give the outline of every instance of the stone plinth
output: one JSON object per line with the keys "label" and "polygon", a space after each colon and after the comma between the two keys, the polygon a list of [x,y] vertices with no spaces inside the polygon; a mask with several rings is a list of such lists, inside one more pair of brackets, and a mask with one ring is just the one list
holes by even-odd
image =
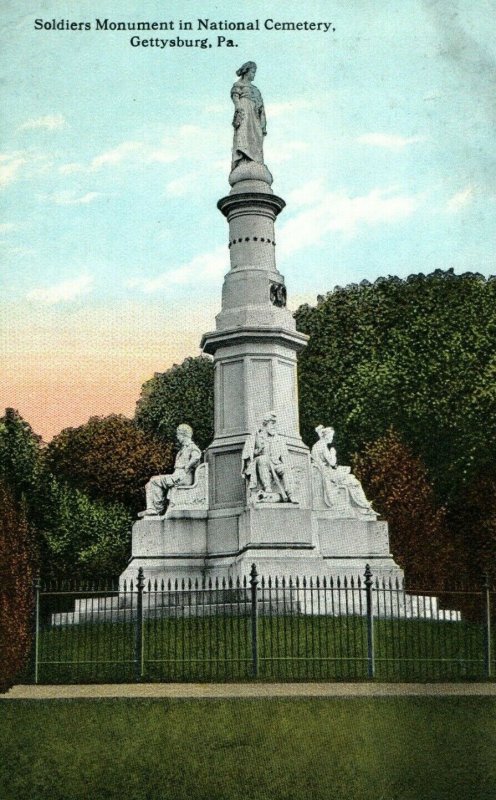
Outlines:
{"label": "stone plinth", "polygon": [[312,548],[317,547],[317,539],[311,510],[294,507],[290,504],[284,503],[266,504],[246,509],[241,516],[239,522],[239,539],[240,551],[249,548],[263,546],[289,549]]}
{"label": "stone plinth", "polygon": [[218,579],[248,575],[254,561],[261,576],[338,577],[363,575],[366,563],[370,562],[375,577],[402,578],[403,574],[390,553],[387,523],[379,520],[337,519],[329,512],[282,503],[264,503],[257,505],[211,510],[202,517],[184,515],[181,519],[154,517],[139,520],[132,528],[132,557],[120,582],[135,580],[139,567],[143,567],[146,580],[173,580],[185,578],[200,579],[206,576]]}
{"label": "stone plinth", "polygon": [[204,557],[207,547],[207,527],[206,518],[201,519],[184,516],[180,519],[168,519],[164,516],[141,519],[133,525],[132,538],[132,557],[162,557],[186,555]]}
{"label": "stone plinth", "polygon": [[363,521],[356,519],[335,519],[323,516],[317,511],[315,515],[320,549],[324,558],[332,558],[357,557],[363,559],[375,557],[392,558],[389,549],[389,540],[387,523],[383,521]]}
{"label": "stone plinth", "polygon": [[[133,576],[142,565],[146,578],[167,579],[248,576],[254,561],[261,575],[284,576],[363,574],[366,562],[374,558],[375,574],[402,574],[390,555],[386,523],[380,521],[358,489],[338,471],[329,475],[312,467],[309,449],[300,436],[297,382],[297,355],[306,345],[308,337],[296,330],[296,323],[288,307],[285,279],[276,266],[276,221],[286,204],[271,188],[272,176],[264,163],[261,143],[265,129],[260,105],[254,117],[264,128],[247,130],[243,127],[252,114],[246,80],[241,76],[234,89],[236,111],[231,192],[217,203],[228,224],[229,268],[224,278],[221,307],[214,330],[204,334],[200,347],[214,359],[214,438],[205,453],[206,464],[198,468],[194,486],[170,490],[169,507],[164,518],[144,519],[133,527],[132,559],[124,575]],[[278,426],[267,439],[259,426],[267,424],[269,415]]]}

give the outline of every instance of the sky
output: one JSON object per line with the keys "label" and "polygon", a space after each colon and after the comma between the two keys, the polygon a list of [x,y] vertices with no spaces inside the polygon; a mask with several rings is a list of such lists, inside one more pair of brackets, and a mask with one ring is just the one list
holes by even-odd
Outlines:
{"label": "sky", "polygon": [[[222,2],[110,0],[3,0],[1,10],[0,101],[4,110],[0,124],[0,357],[0,409],[14,406],[46,441],[65,427],[83,424],[90,416],[120,413],[132,416],[143,382],[188,356],[198,354],[202,332],[213,329],[228,264],[228,227],[215,202],[227,194],[232,139],[230,90],[238,67],[248,59],[258,62],[256,84],[263,94],[268,124],[264,158],[274,177],[273,190],[288,203],[277,223],[277,263],[286,280],[290,307],[311,302],[337,285],[441,269],[496,274],[496,145],[496,46],[493,34],[496,0],[335,0]],[[168,22],[169,30],[142,32],[96,29],[98,22]],[[259,30],[198,30],[199,19],[219,27],[226,22],[259,24]],[[283,30],[282,23],[333,23],[329,30]],[[169,40],[165,47],[131,45],[132,38]],[[90,30],[57,30],[62,21],[89,23]],[[170,46],[176,40],[207,40],[207,47]],[[180,30],[180,21],[192,23],[193,30]]]}

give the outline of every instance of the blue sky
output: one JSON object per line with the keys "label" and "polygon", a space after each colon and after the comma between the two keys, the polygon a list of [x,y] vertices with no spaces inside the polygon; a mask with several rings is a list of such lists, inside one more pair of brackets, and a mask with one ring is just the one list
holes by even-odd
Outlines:
{"label": "blue sky", "polygon": [[[275,178],[273,188],[288,204],[277,223],[278,267],[285,276],[292,307],[340,285],[389,274],[402,275],[441,268],[495,274],[496,150],[494,146],[496,84],[493,0],[477,0],[473,3],[438,0],[266,2],[235,4],[224,2],[71,2],[3,0],[0,102],[5,110],[0,126],[1,268],[2,406],[15,406],[45,438],[94,414],[131,413],[144,379],[189,355],[196,355],[202,331],[212,328],[228,263],[227,226],[215,203],[228,192],[232,109],[229,93],[238,65],[250,58],[258,63],[256,82],[264,97],[269,122],[264,157]],[[95,31],[95,18],[117,21],[174,21],[175,31],[138,34],[143,38],[208,38],[212,48],[132,48],[128,31]],[[260,21],[261,31],[223,33],[178,30],[179,20]],[[263,30],[265,20],[332,22],[335,32]],[[91,31],[35,30],[35,19],[91,22]],[[216,47],[218,34],[232,37],[238,47]]]}

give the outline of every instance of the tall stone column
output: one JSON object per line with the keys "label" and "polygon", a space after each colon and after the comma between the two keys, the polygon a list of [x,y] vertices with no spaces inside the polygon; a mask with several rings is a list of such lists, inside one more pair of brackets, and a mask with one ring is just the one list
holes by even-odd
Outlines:
{"label": "tall stone column", "polygon": [[311,508],[310,486],[307,478],[308,450],[301,440],[299,427],[296,354],[306,345],[307,337],[296,331],[295,321],[287,306],[287,296],[284,278],[276,266],[276,241],[273,223],[286,204],[270,188],[271,176],[264,165],[243,165],[231,174],[232,193],[218,201],[218,208],[227,219],[229,226],[230,269],[225,277],[222,294],[222,308],[216,319],[216,330],[205,334],[202,340],[203,351],[214,356],[215,374],[215,437],[207,452],[210,475],[210,493],[209,506],[211,510],[244,506],[246,502],[245,481],[241,474],[241,454],[246,437],[259,427],[265,414],[273,409],[277,416],[277,431],[284,436],[295,465],[301,464],[298,492],[301,508]]}
{"label": "tall stone column", "polygon": [[[248,436],[259,428],[265,415],[272,410],[277,415],[277,432],[283,436],[289,452],[298,505],[290,507],[280,502],[278,509],[266,507],[258,509],[260,519],[270,513],[281,519],[275,526],[287,530],[288,513],[294,521],[304,512],[307,517],[312,506],[309,453],[301,438],[299,429],[296,354],[306,345],[307,337],[297,331],[294,319],[288,308],[285,282],[276,265],[276,237],[273,225],[286,203],[271,190],[272,176],[264,163],[246,158],[235,160],[237,149],[245,147],[245,137],[234,133],[233,168],[229,178],[231,193],[216,204],[229,223],[229,240],[230,268],[224,279],[221,310],[216,319],[216,329],[204,335],[201,344],[204,352],[213,355],[215,368],[215,437],[207,452],[210,479],[209,514],[209,552],[217,552],[223,547],[228,551],[236,540],[239,547],[254,535],[248,500],[247,483],[241,473],[243,448]],[[308,519],[300,532],[305,540],[312,538]],[[274,524],[266,527],[268,546],[274,535]]]}

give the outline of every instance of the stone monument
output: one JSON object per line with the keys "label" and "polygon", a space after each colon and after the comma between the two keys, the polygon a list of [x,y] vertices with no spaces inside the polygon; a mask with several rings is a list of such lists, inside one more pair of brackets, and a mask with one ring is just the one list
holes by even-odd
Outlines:
{"label": "stone monument", "polygon": [[215,433],[202,462],[188,425],[177,429],[181,446],[172,475],[152,478],[147,489],[147,508],[133,527],[131,559],[120,581],[134,579],[140,566],[149,579],[247,576],[254,560],[261,575],[362,575],[368,561],[376,576],[403,577],[390,553],[387,522],[379,520],[349,467],[338,465],[331,427],[317,426],[318,439],[311,451],[300,437],[297,386],[297,355],[306,345],[307,337],[296,330],[295,321],[288,307],[284,276],[277,270],[274,222],[286,203],[272,191],[272,176],[264,161],[263,144],[266,133],[266,119],[262,95],[252,83],[257,65],[249,61],[241,66],[230,94],[234,104],[232,166],[229,178],[231,192],[217,203],[228,223],[230,267],[224,279],[221,310],[217,316],[215,330],[204,334],[201,344],[204,352],[213,356],[215,377]]}

